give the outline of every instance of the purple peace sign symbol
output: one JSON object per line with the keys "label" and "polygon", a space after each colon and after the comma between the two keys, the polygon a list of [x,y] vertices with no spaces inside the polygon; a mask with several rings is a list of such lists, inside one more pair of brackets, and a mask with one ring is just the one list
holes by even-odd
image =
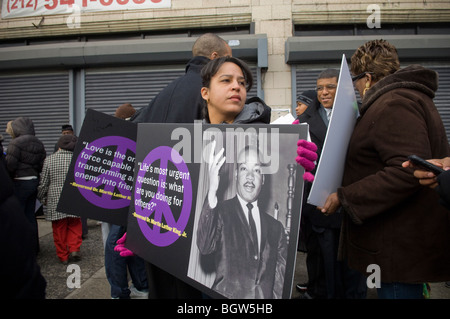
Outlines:
{"label": "purple peace sign symbol", "polygon": [[[139,215],[138,224],[142,232],[148,241],[157,246],[164,247],[170,245],[176,241],[184,230],[188,222],[190,215],[192,203],[192,184],[190,179],[181,179],[183,184],[183,202],[180,214],[177,220],[174,216],[170,206],[165,198],[165,189],[167,174],[159,174],[158,190],[155,195],[145,207],[136,204],[141,202],[141,192],[135,194],[135,212]],[[189,173],[188,167],[178,152],[170,147],[166,146],[161,146],[152,150],[146,157],[142,163],[143,166],[151,167],[152,163],[158,160],[160,161],[160,172],[168,172],[168,165],[169,161],[173,163],[177,170],[181,173]],[[146,170],[139,170],[135,188],[142,188],[142,182],[137,182],[143,180]],[[153,220],[150,224],[154,227],[150,227],[149,220]],[[164,222],[161,218],[164,217]]]}
{"label": "purple peace sign symbol", "polygon": [[[132,168],[123,161],[127,158],[119,158],[115,156],[113,160],[109,160],[104,157],[98,156],[94,162],[93,168],[96,169],[95,175],[86,170],[88,162],[96,152],[105,152],[105,148],[109,146],[116,147],[115,154],[125,154],[129,150],[135,154],[136,150],[136,142],[125,137],[119,136],[107,136],[93,141],[81,151],[75,164],[74,175],[76,183],[81,186],[78,189],[85,199],[96,206],[107,209],[118,209],[129,206],[131,195],[131,187],[126,187],[126,181],[121,178],[124,174],[119,173],[123,167],[130,168],[130,174],[133,174]],[[99,187],[104,185],[103,190]],[[114,190],[118,189],[119,193]]]}

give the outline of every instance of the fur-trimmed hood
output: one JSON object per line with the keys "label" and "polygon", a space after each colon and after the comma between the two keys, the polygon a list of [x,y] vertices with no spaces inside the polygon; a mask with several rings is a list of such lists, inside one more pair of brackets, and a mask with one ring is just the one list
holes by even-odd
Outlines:
{"label": "fur-trimmed hood", "polygon": [[389,91],[400,88],[413,89],[427,94],[430,98],[434,98],[436,92],[438,88],[438,73],[432,70],[423,67],[419,65],[410,65],[410,66],[403,68],[394,73],[383,78],[367,91],[362,101],[360,112],[363,113],[372,105],[375,100]]}

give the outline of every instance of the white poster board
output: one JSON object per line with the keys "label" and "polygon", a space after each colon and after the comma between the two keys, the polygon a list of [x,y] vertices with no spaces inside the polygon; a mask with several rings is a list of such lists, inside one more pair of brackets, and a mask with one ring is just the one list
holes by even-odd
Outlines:
{"label": "white poster board", "polygon": [[351,77],[345,55],[343,55],[337,89],[334,102],[332,113],[321,156],[316,172],[315,177],[307,203],[317,206],[322,207],[330,194],[336,192],[337,188],[341,186],[346,155],[349,141],[355,125],[359,112],[355,93]]}

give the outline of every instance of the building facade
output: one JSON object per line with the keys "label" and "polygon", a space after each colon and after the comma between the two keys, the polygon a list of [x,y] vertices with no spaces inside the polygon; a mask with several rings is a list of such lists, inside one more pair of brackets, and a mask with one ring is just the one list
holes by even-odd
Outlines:
{"label": "building facade", "polygon": [[67,0],[2,0],[2,16],[0,24],[0,129],[3,134],[8,121],[18,116],[30,116],[35,123],[37,135],[43,140],[48,152],[52,152],[53,146],[59,135],[62,124],[71,123],[78,134],[87,108],[92,108],[112,114],[117,106],[129,101],[137,108],[143,107],[166,85],[173,79],[184,73],[184,66],[191,56],[191,47],[196,38],[206,32],[215,32],[229,42],[234,54],[249,63],[257,80],[251,95],[260,95],[272,109],[273,119],[288,112],[294,113],[296,95],[303,90],[314,88],[316,75],[322,70],[329,67],[339,68],[343,53],[349,59],[356,48],[369,39],[384,38],[397,46],[402,64],[418,63],[434,69],[440,73],[440,87],[435,100],[450,136],[450,2],[439,0],[422,1],[416,0],[387,1],[378,3],[371,0],[350,1],[346,0],[153,0]]}

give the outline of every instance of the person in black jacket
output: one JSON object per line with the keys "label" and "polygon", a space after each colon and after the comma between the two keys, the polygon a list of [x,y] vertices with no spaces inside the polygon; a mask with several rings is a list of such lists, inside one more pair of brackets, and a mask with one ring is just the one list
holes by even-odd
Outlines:
{"label": "person in black jacket", "polygon": [[[193,56],[186,66],[186,73],[171,83],[165,88],[145,107],[139,110],[131,117],[130,121],[136,123],[192,123],[196,120],[201,120],[203,101],[200,93],[202,85],[202,80],[200,74],[201,70],[209,61],[222,56],[231,56],[232,52],[230,47],[226,41],[214,34],[210,33],[206,33],[198,38],[193,45],[192,52]],[[149,289],[149,299],[156,299],[167,298],[172,299],[198,299],[202,298],[201,292],[154,265],[147,263],[147,270]]]}
{"label": "person in black jacket", "polygon": [[[223,152],[214,157],[215,141],[211,148],[211,157],[215,159],[208,164],[209,180],[209,189],[202,211],[197,232],[197,247],[202,255],[214,256],[216,277],[211,289],[229,298],[281,298],[284,281],[287,253],[287,240],[283,225],[263,210],[257,202],[264,182],[264,175],[261,168],[260,155],[257,148],[248,146],[239,151],[236,170],[236,195],[230,199],[218,203],[217,189],[219,182],[219,172],[225,160]],[[271,109],[259,98],[247,99],[247,91],[252,87],[252,78],[251,71],[243,61],[233,57],[221,57],[210,62],[202,69],[203,86],[201,92],[206,103],[204,107],[205,122],[213,124],[270,124]]]}
{"label": "person in black jacket", "polygon": [[1,299],[45,299],[46,282],[36,261],[36,255],[35,238],[37,235],[34,228],[30,225],[22,212],[22,206],[14,194],[14,188],[13,183],[8,174],[4,165],[0,165],[0,239],[2,243],[2,260],[0,264],[0,271],[3,275],[2,284],[8,289],[2,289],[0,296]]}
{"label": "person in black jacket", "polygon": [[218,57],[232,55],[231,49],[225,40],[214,34],[210,33],[206,33],[198,38],[194,44],[192,50],[193,57],[187,64],[185,70],[185,74],[172,82],[164,89],[145,107],[138,110],[130,121],[137,123],[192,123],[196,120],[201,120],[201,109],[203,104],[200,92],[202,85],[200,71],[207,62]]}
{"label": "person in black jacket", "polygon": [[35,135],[34,125],[31,119],[27,117],[20,117],[8,123],[7,131],[12,137],[7,149],[5,158],[8,172],[14,183],[15,194],[22,206],[23,211],[36,233],[36,244],[39,248],[39,242],[37,234],[37,223],[35,215],[35,210],[37,194],[37,190],[39,183],[39,176],[42,170],[43,164],[46,157],[46,153],[44,145]]}

